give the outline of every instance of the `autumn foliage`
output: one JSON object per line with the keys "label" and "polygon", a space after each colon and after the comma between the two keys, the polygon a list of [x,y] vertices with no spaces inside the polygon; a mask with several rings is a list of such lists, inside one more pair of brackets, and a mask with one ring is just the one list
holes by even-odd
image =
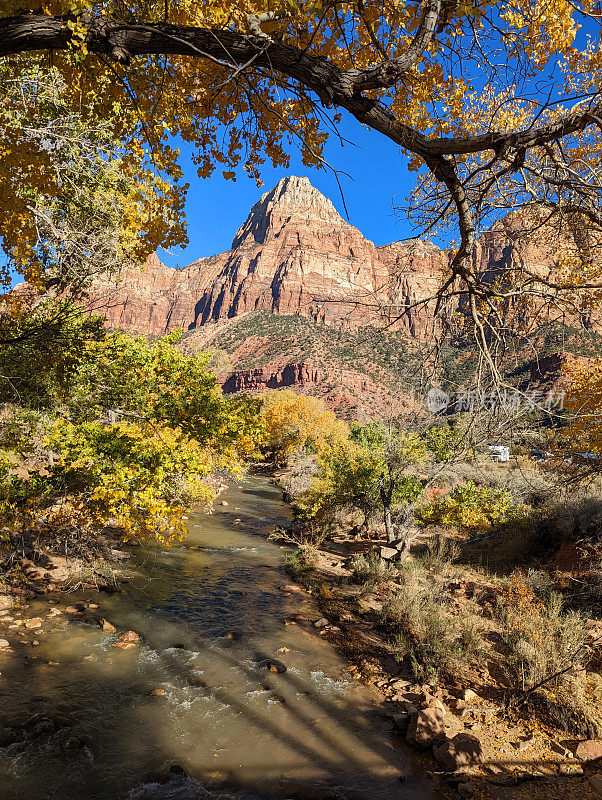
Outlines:
{"label": "autumn foliage", "polygon": [[[534,213],[533,235],[539,231],[542,216],[556,232],[569,225],[600,245],[599,175],[601,58],[597,0],[482,0],[454,3],[437,0],[367,0],[363,2],[235,0],[123,2],[119,0],[54,0],[45,3],[5,0],[0,11],[0,55],[6,57],[0,73],[0,115],[3,131],[0,176],[0,234],[24,273],[34,274],[26,251],[34,246],[31,196],[42,194],[51,204],[65,188],[52,169],[45,132],[64,150],[73,114],[81,115],[86,128],[119,144],[106,148],[131,188],[124,210],[143,253],[159,245],[185,242],[182,213],[185,190],[176,143],[178,137],[190,146],[200,177],[219,171],[226,180],[235,179],[242,171],[259,182],[264,161],[287,168],[293,148],[311,168],[324,166],[324,144],[329,135],[338,135],[343,113],[402,147],[418,177],[407,210],[424,229],[447,228],[459,233],[459,245],[444,281],[444,289],[460,278],[471,293],[470,312],[483,340],[481,315],[497,309],[470,265],[476,234],[505,210],[524,209],[527,222]],[[32,88],[32,74],[51,65],[61,87],[61,99],[54,108]],[[517,303],[527,287],[534,297],[565,282],[523,273],[519,285],[509,292]],[[595,260],[589,259],[585,274],[575,274],[578,287],[588,288],[596,277]]]}
{"label": "autumn foliage", "polygon": [[565,424],[560,427],[554,439],[553,444],[558,456],[565,463],[559,462],[559,468],[567,471],[568,465],[566,459],[570,459],[575,469],[595,472],[601,470],[597,460],[602,456],[602,359],[576,359],[567,363],[563,371],[563,380],[566,386],[565,413]]}
{"label": "autumn foliage", "polygon": [[[33,391],[25,383],[25,368],[18,388],[5,383],[1,393],[13,402],[5,405],[0,425],[0,505],[5,535],[41,525],[47,531],[73,529],[91,533],[113,529],[125,538],[140,537],[165,544],[186,534],[186,512],[194,504],[207,506],[215,496],[216,477],[240,473],[249,458],[255,455],[261,429],[257,402],[243,398],[225,399],[214,375],[207,370],[208,355],[185,356],[176,346],[177,333],[153,343],[118,333],[108,334],[98,331],[95,338],[71,340],[71,356],[65,356],[65,342],[54,351],[55,367],[67,360],[69,372],[61,371],[60,382],[50,368],[45,379],[45,393],[36,393],[36,376],[31,377]],[[87,318],[80,312],[80,337],[87,335]],[[53,367],[53,354],[41,353],[46,367]],[[31,347],[20,352],[23,358],[37,354]]]}
{"label": "autumn foliage", "polygon": [[323,399],[298,394],[290,390],[282,390],[266,394],[263,398],[261,408],[261,418],[263,426],[264,445],[277,461],[285,461],[288,457],[301,450],[318,453],[346,438],[348,434],[348,427],[343,421],[339,420],[333,412],[326,408]]}

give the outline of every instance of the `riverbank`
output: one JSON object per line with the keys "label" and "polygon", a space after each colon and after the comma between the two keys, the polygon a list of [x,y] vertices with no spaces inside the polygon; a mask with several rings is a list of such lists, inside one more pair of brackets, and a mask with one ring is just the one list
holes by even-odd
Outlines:
{"label": "riverbank", "polygon": [[[141,709],[158,734],[166,724],[161,702],[188,728],[188,711],[201,702],[219,702],[212,714],[224,714],[212,758],[204,747],[189,759],[184,749],[172,748],[168,761],[149,757],[159,781],[175,782],[183,792],[211,781],[268,791],[252,774],[249,763],[238,765],[230,726],[252,726],[234,737],[244,752],[260,725],[285,731],[287,740],[302,718],[317,720],[293,738],[312,760],[319,752],[325,776],[353,753],[368,748],[359,763],[380,762],[382,788],[404,777],[404,797],[474,797],[486,800],[521,800],[536,797],[594,800],[596,761],[572,757],[580,741],[502,707],[499,695],[484,689],[486,675],[469,674],[439,687],[417,680],[401,665],[381,625],[382,604],[403,585],[392,577],[375,585],[360,582],[350,566],[353,556],[378,544],[339,534],[318,546],[292,549],[293,542],[273,529],[286,530],[288,513],[265,474],[231,488],[216,504],[213,517],[191,514],[189,540],[167,550],[136,546],[112,547],[112,583],[106,586],[74,579],[76,564],[55,562],[40,576],[41,565],[23,565],[33,594],[1,601],[0,618],[0,697],[11,698],[10,715],[4,703],[2,717],[5,754],[20,748],[57,746],[66,768],[89,751],[94,759],[105,731],[75,732],[64,720],[65,691],[53,698],[54,687],[72,683],[79,695],[83,676],[99,691],[118,691],[110,716],[116,741],[124,736],[122,716]],[[484,592],[483,575],[476,572],[450,584],[450,595],[459,610]],[[287,765],[279,779],[284,796],[294,796],[295,781],[308,782],[307,768],[289,760],[287,744],[282,752]],[[13,702],[25,678],[50,697],[41,713],[38,702]],[[94,693],[80,698],[77,713],[89,713],[107,726],[106,712]],[[244,682],[234,690],[223,677],[246,664]],[[330,757],[323,759],[324,742],[338,743]],[[204,740],[208,730],[202,721],[193,734]],[[276,753],[284,744],[279,735],[269,745]],[[417,770],[404,759],[411,746]],[[299,708],[301,689],[312,702]],[[142,666],[146,677],[142,686],[135,676]],[[354,717],[359,707],[363,722],[358,730]],[[391,760],[400,759],[397,767],[384,766]],[[169,773],[168,766],[178,766],[180,773]],[[332,657],[333,645],[343,658]],[[219,754],[225,742],[228,757]],[[215,716],[204,720],[215,727]]]}
{"label": "riverbank", "polygon": [[[355,566],[358,554],[378,553],[383,541],[336,533],[315,544],[300,544],[299,531],[282,539],[298,549],[286,560],[291,577],[313,595],[320,608],[319,633],[330,641],[347,657],[354,677],[379,691],[384,714],[395,731],[400,746],[412,745],[422,766],[457,796],[499,800],[525,800],[532,798],[593,800],[602,796],[602,741],[585,735],[571,735],[546,722],[527,705],[524,709],[508,706],[495,680],[495,659],[481,661],[482,667],[472,667],[467,663],[454,677],[431,683],[418,680],[399,656],[399,647],[384,623],[383,613],[392,597],[402,591],[409,576],[392,568],[388,570],[379,559],[377,573],[359,578]],[[484,572],[464,567],[448,574],[442,584],[442,602],[452,615],[463,615],[467,609],[483,618],[486,630],[491,618],[497,589]],[[589,641],[594,641],[598,631],[592,628]]]}
{"label": "riverbank", "polygon": [[128,547],[126,592],[71,591],[38,595],[0,617],[0,636],[11,641],[0,657],[0,770],[8,800],[41,800],[45,797],[143,800],[170,797],[186,800],[219,796],[225,791],[237,798],[278,797],[369,800],[432,800],[435,789],[432,779],[410,763],[405,748],[394,747],[382,718],[374,689],[354,679],[345,660],[320,633],[315,597],[304,591],[293,591],[283,567],[283,551],[267,535],[291,521],[277,489],[263,477],[250,477],[227,490],[210,516],[190,512],[188,539],[167,549]]}

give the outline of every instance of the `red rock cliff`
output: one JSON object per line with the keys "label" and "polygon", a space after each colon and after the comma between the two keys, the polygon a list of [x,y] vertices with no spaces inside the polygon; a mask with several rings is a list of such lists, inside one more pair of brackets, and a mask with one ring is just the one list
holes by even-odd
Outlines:
{"label": "red rock cliff", "polygon": [[268,310],[277,314],[300,314],[328,324],[357,325],[398,319],[395,325],[418,337],[424,336],[431,321],[426,310],[418,312],[411,307],[416,301],[430,296],[436,287],[439,274],[447,259],[445,253],[432,244],[417,239],[378,248],[338,214],[331,202],[312,186],[307,178],[287,177],[260,198],[233,239],[232,250],[212,258],[202,258],[181,270],[169,269],[153,256],[144,270],[127,270],[119,287],[99,282],[92,293],[94,307],[104,312],[109,326],[155,335],[180,327],[188,329],[255,310]]}

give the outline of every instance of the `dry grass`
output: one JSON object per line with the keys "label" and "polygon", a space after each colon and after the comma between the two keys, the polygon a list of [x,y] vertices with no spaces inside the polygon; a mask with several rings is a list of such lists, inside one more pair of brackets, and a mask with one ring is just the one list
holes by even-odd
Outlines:
{"label": "dry grass", "polygon": [[391,633],[391,642],[398,659],[408,661],[417,680],[436,685],[442,676],[457,676],[482,654],[484,646],[482,624],[479,618],[468,611],[453,615],[448,605],[446,593],[431,573],[419,567],[405,572],[403,586],[385,602],[383,609],[384,622]]}
{"label": "dry grass", "polygon": [[359,583],[377,585],[381,585],[391,580],[395,579],[398,575],[398,569],[393,565],[383,559],[376,553],[373,552],[366,555],[357,555],[352,558],[349,566],[355,578]]}
{"label": "dry grass", "polygon": [[426,568],[437,574],[442,574],[448,571],[453,563],[459,557],[461,550],[459,545],[451,539],[439,533],[427,541],[425,551],[421,557],[422,562]]}

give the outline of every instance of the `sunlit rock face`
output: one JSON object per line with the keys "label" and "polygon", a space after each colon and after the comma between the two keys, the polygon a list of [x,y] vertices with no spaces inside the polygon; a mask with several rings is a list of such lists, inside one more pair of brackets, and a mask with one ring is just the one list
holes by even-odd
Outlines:
{"label": "sunlit rock face", "polygon": [[118,288],[105,281],[96,284],[91,295],[94,306],[105,314],[108,326],[157,336],[176,327],[191,329],[208,322],[230,318],[255,310],[267,310],[277,314],[300,314],[327,324],[349,326],[386,323],[418,337],[426,336],[432,322],[427,309],[415,310],[416,302],[432,295],[437,287],[441,270],[447,262],[447,255],[433,244],[414,239],[378,248],[340,216],[331,202],[306,179],[292,176],[282,180],[256,203],[234,238],[231,250],[215,257],[199,259],[182,270],[169,269],[153,255],[142,270],[127,270]]}
{"label": "sunlit rock face", "polygon": [[[528,215],[521,211],[514,211],[496,222],[489,231],[483,232],[477,241],[473,257],[474,270],[482,275],[484,281],[511,291],[517,286],[524,287],[528,282],[528,292],[522,289],[514,294],[504,308],[506,327],[531,332],[541,325],[553,322],[562,322],[574,328],[602,332],[601,296],[595,297],[590,292],[589,301],[565,294],[565,301],[555,302],[555,286],[587,280],[578,256],[590,258],[593,265],[602,264],[602,249],[599,236],[592,231],[572,229],[567,222],[554,222],[547,211]],[[597,282],[597,278],[588,277],[590,281]]]}
{"label": "sunlit rock face", "polygon": [[[177,328],[186,331],[185,348],[190,351],[208,348],[226,355],[227,368],[215,366],[225,392],[254,391],[286,387],[323,397],[331,407],[355,420],[416,409],[410,384],[401,382],[393,365],[401,359],[414,358],[416,370],[426,366],[421,352],[428,352],[441,322],[434,317],[435,296],[451,256],[431,242],[415,238],[377,247],[337,213],[335,206],[304,177],[286,177],[259,199],[234,237],[230,251],[197,260],[182,269],[169,268],[153,255],[142,269],[126,269],[120,283],[97,280],[90,293],[90,307],[105,316],[107,326],[155,337]],[[511,289],[518,273],[529,273],[553,283],[563,271],[563,259],[577,248],[574,233],[536,224],[516,212],[496,222],[477,242],[472,267],[486,281]],[[521,334],[560,320],[578,330],[602,331],[599,303],[580,307],[576,313],[546,302],[535,293],[516,292],[501,309],[509,340],[519,341]],[[395,335],[387,361],[362,344],[367,342],[368,325],[382,340]],[[467,298],[458,295],[447,304],[448,323],[461,322]],[[534,358],[532,350],[516,354],[517,363]],[[354,344],[341,348],[344,337],[355,337]],[[290,319],[303,323],[297,332],[291,327]],[[268,314],[270,324],[252,322]],[[244,337],[234,328],[246,324]]]}
{"label": "sunlit rock face", "polygon": [[[91,292],[92,306],[105,315],[108,326],[157,336],[175,328],[193,329],[208,323],[236,317],[251,311],[263,310],[278,314],[298,314],[328,325],[353,328],[369,324],[404,331],[417,340],[429,340],[437,326],[433,318],[434,303],[424,302],[436,294],[450,254],[428,241],[415,238],[377,247],[340,216],[331,202],[305,178],[292,176],[283,179],[259,199],[234,237],[231,250],[216,256],[198,259],[181,270],[168,268],[153,254],[143,269],[126,269],[119,286],[113,281],[97,281]],[[565,229],[557,230],[552,225],[535,225],[517,211],[500,220],[477,240],[472,267],[489,282],[508,282],[518,270],[553,281],[559,274],[567,255],[575,251],[575,236]],[[507,306],[510,317],[516,310],[517,324],[525,323],[525,315],[533,317],[543,303],[525,303],[523,297]],[[592,307],[569,323],[602,330],[600,315]]]}

